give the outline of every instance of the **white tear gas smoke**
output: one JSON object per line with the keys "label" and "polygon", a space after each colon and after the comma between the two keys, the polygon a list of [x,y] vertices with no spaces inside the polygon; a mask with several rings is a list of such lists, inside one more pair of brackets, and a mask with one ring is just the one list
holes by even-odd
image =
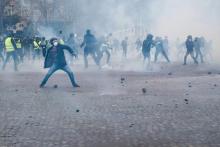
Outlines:
{"label": "white tear gas smoke", "polygon": [[[139,36],[143,40],[147,33],[151,33],[155,36],[168,36],[173,45],[178,36],[183,43],[185,40],[187,35],[193,35],[193,37],[199,36],[204,36],[208,40],[213,40],[213,49],[212,53],[215,60],[220,59],[218,55],[220,54],[218,50],[220,46],[220,18],[219,14],[220,4],[219,0],[143,0],[79,0],[81,1],[73,0],[65,0],[61,1],[53,1],[56,3],[56,7],[62,6],[62,18],[54,17],[61,20],[66,16],[71,21],[73,21],[72,26],[66,28],[69,33],[74,31],[82,35],[85,30],[89,28],[97,35],[104,35],[113,32],[115,38],[116,37],[122,39],[126,36],[129,36],[130,44],[135,42]],[[44,34],[53,34],[52,31],[47,32],[47,29],[43,29]],[[175,59],[176,53],[173,53],[171,59]],[[175,47],[171,47],[171,52],[175,52]],[[135,34],[133,28],[139,29]],[[57,32],[58,30],[53,31]]]}
{"label": "white tear gas smoke", "polygon": [[58,36],[55,34],[58,34],[54,31],[56,30],[54,30],[50,27],[39,26],[38,29],[39,34],[40,36],[44,36],[48,39]]}
{"label": "white tear gas smoke", "polygon": [[[180,38],[183,43],[188,35],[193,35],[193,37],[199,37],[203,36],[208,40],[206,41],[213,40],[213,48],[212,52],[214,60],[218,62],[220,52],[218,49],[220,46],[220,16],[219,12],[220,6],[220,1],[218,0],[150,0],[95,0],[97,1],[82,0],[79,4],[79,11],[82,15],[82,25],[85,29],[90,28],[94,29],[97,34],[102,34],[112,32],[118,32],[120,33],[115,33],[116,37],[120,37],[129,36],[129,28],[136,26],[142,27],[141,29],[142,33],[138,33],[134,36],[128,37],[134,42],[137,37],[145,37],[148,32],[152,33],[156,36],[168,36],[171,42],[175,42],[177,38]],[[175,52],[174,45],[171,50],[171,51]],[[174,56],[170,58],[175,58],[176,54],[177,53],[173,53]]]}
{"label": "white tear gas smoke", "polygon": [[151,30],[151,31],[157,34],[162,36],[166,35],[170,37],[170,39],[174,41],[179,36],[183,41],[187,35],[193,35],[193,37],[198,37],[203,36],[208,40],[206,41],[213,40],[213,49],[212,54],[215,61],[220,61],[219,58],[220,50],[219,52],[220,42],[220,16],[219,12],[220,6],[220,1],[216,0],[183,0],[185,1],[177,0],[156,0],[153,4],[152,17],[156,17],[152,20],[153,24]]}

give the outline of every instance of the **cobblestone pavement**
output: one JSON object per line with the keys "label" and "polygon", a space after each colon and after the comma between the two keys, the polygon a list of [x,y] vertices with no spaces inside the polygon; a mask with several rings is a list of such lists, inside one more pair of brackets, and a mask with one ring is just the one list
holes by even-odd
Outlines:
{"label": "cobblestone pavement", "polygon": [[[216,147],[220,146],[220,76],[216,70],[209,74],[207,70],[196,70],[196,72],[182,74],[177,70],[173,70],[172,73],[165,72],[160,74],[148,73],[122,72],[110,72],[106,71],[94,72],[77,72],[76,76],[81,86],[79,89],[72,89],[67,77],[63,73],[59,73],[52,77],[45,89],[38,89],[39,82],[45,74],[42,73],[20,72],[16,74],[12,72],[10,73],[0,73],[0,147],[158,147],[207,147],[211,146]],[[59,88],[53,88],[56,83]]]}

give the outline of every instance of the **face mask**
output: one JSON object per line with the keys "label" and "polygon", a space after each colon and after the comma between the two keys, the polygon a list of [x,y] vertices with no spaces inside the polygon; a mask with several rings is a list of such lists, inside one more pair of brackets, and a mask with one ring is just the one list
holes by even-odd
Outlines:
{"label": "face mask", "polygon": [[53,45],[56,46],[58,45],[58,42],[54,42]]}

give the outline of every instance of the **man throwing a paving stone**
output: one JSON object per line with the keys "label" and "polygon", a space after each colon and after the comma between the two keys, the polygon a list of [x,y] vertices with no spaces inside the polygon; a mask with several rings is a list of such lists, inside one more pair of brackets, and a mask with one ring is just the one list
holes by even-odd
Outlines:
{"label": "man throwing a paving stone", "polygon": [[70,68],[67,64],[64,53],[64,50],[66,50],[70,52],[73,56],[77,57],[77,56],[71,48],[65,45],[63,45],[59,44],[59,42],[57,38],[52,38],[50,41],[52,47],[49,48],[46,54],[45,62],[44,64],[44,68],[50,68],[47,74],[43,80],[40,86],[40,88],[43,88],[47,82],[48,80],[52,75],[52,74],[58,70],[62,70],[67,73],[71,81],[73,87],[80,87],[76,82],[74,78],[74,75]]}

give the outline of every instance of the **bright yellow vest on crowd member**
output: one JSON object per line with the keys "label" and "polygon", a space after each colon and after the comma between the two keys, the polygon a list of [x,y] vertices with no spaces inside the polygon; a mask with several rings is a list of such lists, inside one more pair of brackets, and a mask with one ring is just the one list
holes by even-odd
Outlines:
{"label": "bright yellow vest on crowd member", "polygon": [[39,44],[41,43],[40,41],[38,45],[37,41],[34,41],[34,49],[36,50],[40,49],[40,48]]}
{"label": "bright yellow vest on crowd member", "polygon": [[59,39],[59,44],[64,45],[65,43],[63,39]]}
{"label": "bright yellow vest on crowd member", "polygon": [[5,44],[6,52],[11,52],[15,51],[15,49],[12,43],[12,37],[7,37],[5,41]]}
{"label": "bright yellow vest on crowd member", "polygon": [[17,41],[16,42],[16,47],[19,49],[23,48],[22,47],[20,39]]}

